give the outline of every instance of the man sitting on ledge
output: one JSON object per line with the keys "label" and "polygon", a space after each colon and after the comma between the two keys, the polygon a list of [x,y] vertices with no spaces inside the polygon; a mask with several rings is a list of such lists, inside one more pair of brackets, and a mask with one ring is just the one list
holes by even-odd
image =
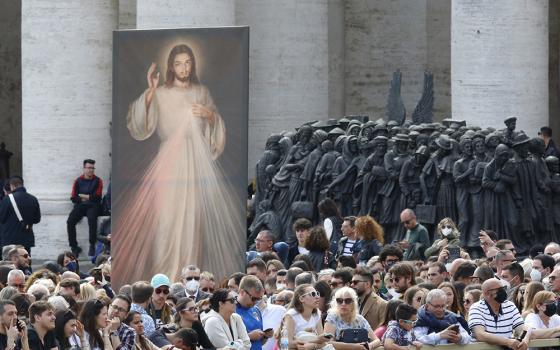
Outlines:
{"label": "man sitting on ledge", "polygon": [[489,344],[507,347],[516,350],[527,350],[530,336],[530,332],[527,332],[523,338],[518,340],[512,337],[514,332],[519,337],[525,328],[524,322],[518,310],[513,302],[507,300],[507,293],[505,288],[499,280],[494,277],[485,281],[482,285],[483,299],[473,304],[469,311],[469,326],[475,338],[480,342],[485,342]]}

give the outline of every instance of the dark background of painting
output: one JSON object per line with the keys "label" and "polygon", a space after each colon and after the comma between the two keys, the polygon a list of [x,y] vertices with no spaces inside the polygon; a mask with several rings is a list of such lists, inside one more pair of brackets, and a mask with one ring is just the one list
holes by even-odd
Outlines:
{"label": "dark background of painting", "polygon": [[[123,205],[122,196],[130,191],[134,191],[146,168],[157,153],[160,142],[156,132],[145,141],[136,141],[130,135],[126,125],[126,117],[129,104],[143,93],[147,87],[147,70],[152,62],[157,63],[160,74],[160,86],[165,82],[166,61],[171,48],[178,44],[188,44],[193,50],[196,61],[196,72],[201,83],[207,87],[224,121],[226,128],[226,146],[218,161],[222,168],[224,175],[234,189],[239,208],[240,222],[246,222],[248,123],[248,67],[249,31],[248,27],[180,29],[114,31],[113,68],[113,111],[112,134],[112,223],[116,223]],[[134,257],[127,257],[126,252],[119,252],[118,245],[113,245],[113,256],[118,257],[115,263],[134,264]],[[246,232],[239,232],[239,240],[245,241]],[[205,246],[204,254],[212,254]],[[244,257],[244,252],[239,252],[240,257]],[[162,241],[153,244],[166,244]]]}

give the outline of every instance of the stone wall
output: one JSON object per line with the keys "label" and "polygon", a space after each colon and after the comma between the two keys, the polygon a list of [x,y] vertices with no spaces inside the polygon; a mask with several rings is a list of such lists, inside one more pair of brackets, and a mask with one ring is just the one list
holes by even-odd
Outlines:
{"label": "stone wall", "polygon": [[450,29],[449,6],[446,1],[424,0],[412,1],[402,0],[378,2],[363,0],[347,1],[345,10],[346,32],[345,46],[346,50],[345,63],[346,69],[345,80],[346,114],[368,114],[374,119],[385,116],[388,91],[393,72],[397,69],[402,69],[402,95],[409,117],[421,97],[423,84],[423,72],[427,69],[433,71],[435,84],[435,100],[434,104],[435,116],[438,120],[450,114],[449,72],[450,62]]}
{"label": "stone wall", "polygon": [[[71,209],[70,192],[74,178],[81,174],[83,158],[97,159],[96,172],[108,183],[110,171],[110,159],[111,145],[109,123],[111,119],[112,92],[112,30],[116,29],[118,24],[116,2],[111,0],[88,1],[60,0],[56,1],[42,0],[24,0],[22,4],[22,91],[23,175],[30,192],[37,196],[41,204],[43,216],[40,224],[36,225],[37,246],[34,251],[34,258],[51,258],[67,245],[66,232],[66,218]],[[79,234],[82,244],[86,246],[87,238],[83,229]]]}
{"label": "stone wall", "polygon": [[462,118],[476,124],[504,129],[503,120],[510,115],[518,116],[517,128],[535,137],[538,129],[549,122],[549,53],[548,0],[520,0],[516,1],[500,0],[489,1],[471,0],[458,0],[452,2],[452,74],[453,114],[455,118]]}
{"label": "stone wall", "polygon": [[10,160],[10,167],[11,175],[21,174],[21,98],[21,0],[7,0],[2,2],[0,13],[0,120],[0,142],[5,142],[7,149],[13,153],[13,155]]}

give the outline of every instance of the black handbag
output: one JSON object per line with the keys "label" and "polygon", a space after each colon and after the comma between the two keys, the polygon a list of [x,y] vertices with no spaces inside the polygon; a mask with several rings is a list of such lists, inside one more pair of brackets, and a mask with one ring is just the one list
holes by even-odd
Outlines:
{"label": "black handbag", "polygon": [[369,341],[368,336],[368,330],[363,328],[351,328],[349,329],[345,329],[341,331],[340,340],[341,342],[348,343],[366,343]]}

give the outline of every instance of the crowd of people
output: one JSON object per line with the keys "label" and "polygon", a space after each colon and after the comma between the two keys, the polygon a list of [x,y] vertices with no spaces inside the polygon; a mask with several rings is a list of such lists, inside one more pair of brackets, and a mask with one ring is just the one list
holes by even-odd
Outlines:
{"label": "crowd of people", "polygon": [[[530,340],[560,337],[560,244],[556,242],[537,242],[526,251],[499,232],[484,228],[478,234],[476,245],[466,244],[460,224],[448,216],[433,225],[421,225],[412,207],[397,213],[402,238],[396,239],[372,215],[342,216],[340,203],[327,197],[319,201],[316,211],[319,219],[314,222],[304,217],[294,217],[289,230],[294,236],[293,241],[279,241],[278,235],[265,227],[250,233],[254,242],[246,253],[246,268],[223,279],[221,271],[203,271],[196,265],[183,266],[179,277],[157,272],[149,281],[133,281],[119,287],[111,284],[110,219],[97,228],[97,216],[103,211],[110,215],[110,195],[102,199],[103,183],[94,173],[95,160],[86,159],[82,176],[75,180],[72,190],[73,209],[67,222],[70,249],[37,268],[31,267],[31,249],[34,245],[32,225],[40,221],[40,210],[36,198],[27,193],[20,177],[9,178],[0,209],[2,260],[0,264],[0,349],[43,349],[140,350],[172,349],[315,350],[371,350],[382,346],[388,350],[420,349],[423,345],[486,343],[516,350],[527,350]],[[75,226],[85,216],[89,224],[89,254],[95,266],[88,271],[81,270]]]}
{"label": "crowd of people", "polygon": [[[114,290],[111,284],[111,260],[109,255],[98,255],[95,268],[87,272],[80,270],[80,262],[71,250],[60,254],[55,262],[47,262],[33,272],[30,265],[30,255],[22,245],[4,245],[0,276],[0,349],[174,349],[237,349],[252,350],[373,349],[381,346],[389,350],[420,348],[424,345],[486,343],[519,350],[527,349],[530,340],[560,337],[560,244],[534,245],[528,257],[519,257],[512,242],[489,230],[481,231],[479,237],[483,257],[474,260],[460,245],[460,233],[452,219],[446,218],[437,225],[432,239],[429,230],[417,221],[414,211],[407,209],[401,213],[401,222],[406,230],[406,239],[395,244],[384,244],[382,228],[372,216],[342,217],[340,227],[331,227],[343,236],[334,247],[324,225],[314,225],[303,217],[293,222],[298,242],[289,246],[273,241],[271,233],[265,230],[256,235],[256,250],[247,252],[246,270],[219,281],[212,273],[191,265],[183,267],[180,277],[155,274],[150,281],[137,281]],[[407,260],[411,249],[419,250],[425,259]]]}

